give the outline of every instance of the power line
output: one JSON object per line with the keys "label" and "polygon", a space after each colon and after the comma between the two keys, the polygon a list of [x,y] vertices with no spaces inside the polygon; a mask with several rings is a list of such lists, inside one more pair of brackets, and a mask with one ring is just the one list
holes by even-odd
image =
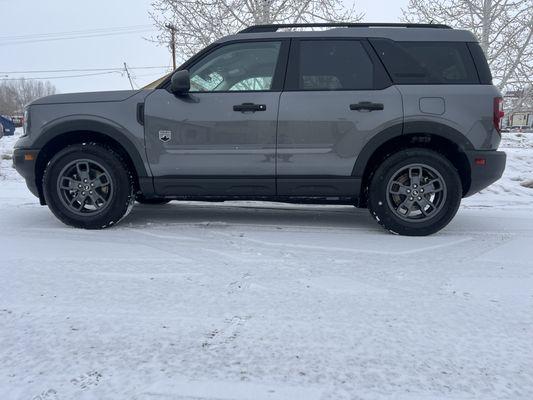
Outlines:
{"label": "power line", "polygon": [[0,46],[4,46],[22,44],[58,41],[79,39],[114,36],[121,35],[139,33],[150,31],[154,29],[139,29],[141,30],[108,33],[85,35],[51,38],[36,39],[32,40],[27,40],[0,42]]}
{"label": "power line", "polygon": [[[0,71],[0,74],[21,74],[46,73],[54,73],[77,72],[85,72],[108,71],[123,71],[125,68],[115,67],[108,68],[96,68],[74,69],[68,69],[46,70],[33,70],[11,71]],[[154,69],[169,69],[169,66],[148,66],[132,67],[128,66],[128,69],[134,70],[139,69],[139,70]]]}
{"label": "power line", "polygon": [[[122,71],[113,71],[94,73],[90,74],[68,75],[62,76],[40,77],[23,78],[23,79],[27,80],[52,80],[57,79],[72,78],[85,77],[92,76],[105,75],[118,73],[121,74],[123,73],[123,69]],[[0,78],[1,81],[13,81],[22,79],[22,78]]]}
{"label": "power line", "polygon": [[119,27],[103,28],[84,30],[78,30],[62,32],[48,33],[30,34],[26,35],[4,36],[0,36],[0,40],[14,40],[35,38],[51,36],[67,36],[83,34],[98,33],[110,32],[128,30],[135,29],[133,30],[149,28],[153,26],[149,25],[144,25],[138,25]]}

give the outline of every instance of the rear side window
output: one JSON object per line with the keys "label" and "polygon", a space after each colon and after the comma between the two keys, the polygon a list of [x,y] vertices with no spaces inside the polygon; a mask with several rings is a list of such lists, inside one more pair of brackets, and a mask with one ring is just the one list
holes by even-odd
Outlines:
{"label": "rear side window", "polygon": [[360,42],[355,40],[302,40],[299,47],[298,62],[299,67],[297,75],[298,83],[298,90],[357,90],[372,89],[374,82],[374,66],[368,54]]}
{"label": "rear side window", "polygon": [[480,80],[480,83],[485,84],[492,84],[492,76],[487,60],[483,51],[481,47],[478,43],[468,43],[468,47],[471,53],[475,63]]}
{"label": "rear side window", "polygon": [[384,39],[372,39],[371,42],[395,83],[402,84],[479,84],[479,78],[471,55],[466,43],[458,42],[396,42]]}

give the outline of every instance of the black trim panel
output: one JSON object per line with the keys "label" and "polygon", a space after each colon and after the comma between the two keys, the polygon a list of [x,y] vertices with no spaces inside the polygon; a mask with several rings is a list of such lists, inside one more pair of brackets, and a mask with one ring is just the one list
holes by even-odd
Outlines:
{"label": "black trim panel", "polygon": [[277,195],[279,196],[330,197],[358,197],[362,179],[351,176],[346,177],[330,176],[319,177],[313,176],[295,177],[297,176],[285,177],[277,177]]}
{"label": "black trim panel", "polygon": [[406,122],[389,127],[373,137],[365,146],[357,158],[356,163],[352,172],[352,176],[362,177],[369,160],[377,149],[388,141],[397,137],[404,135],[414,134],[421,135],[435,135],[449,140],[457,145],[463,151],[475,149],[473,145],[467,137],[448,125],[441,124],[436,122],[424,121],[417,121],[415,122]]}
{"label": "black trim panel", "polygon": [[447,125],[436,122],[424,121],[413,121],[409,122],[404,122],[403,134],[430,134],[440,136],[453,142],[458,145],[461,150],[472,150],[475,148],[466,135]]}
{"label": "black trim panel", "polygon": [[[41,197],[35,181],[35,164],[39,154],[39,150],[25,149],[16,148],[13,152],[13,165],[16,170],[25,180],[27,186],[33,195],[40,198]],[[26,155],[31,156],[32,160],[26,160],[25,157]]]}
{"label": "black trim panel", "polygon": [[35,148],[42,148],[54,138],[66,133],[79,131],[94,132],[107,136],[111,139],[117,141],[127,151],[133,162],[138,176],[148,176],[144,163],[136,147],[131,141],[126,134],[121,131],[120,129],[101,121],[89,119],[76,119],[62,122],[46,127],[34,144]]}
{"label": "black trim panel", "polygon": [[232,196],[274,196],[276,192],[275,182],[275,178],[271,176],[244,176],[240,177],[224,176],[164,176],[164,177],[154,177],[154,185],[157,195],[162,196],[217,196],[221,197]]}
{"label": "black trim panel", "polygon": [[259,199],[267,197],[275,199],[298,197],[313,198],[354,198],[358,196],[362,179],[351,176],[283,176],[275,178],[274,176],[165,176],[154,178],[154,185],[157,196],[172,197],[206,197],[229,198],[242,197]]}
{"label": "black trim panel", "polygon": [[[469,189],[464,197],[470,196],[489,186],[490,185],[500,179],[505,169],[506,161],[506,153],[501,151],[474,151],[465,152],[470,165],[471,175],[471,180]],[[476,159],[484,160],[484,164],[479,166],[476,162]]]}

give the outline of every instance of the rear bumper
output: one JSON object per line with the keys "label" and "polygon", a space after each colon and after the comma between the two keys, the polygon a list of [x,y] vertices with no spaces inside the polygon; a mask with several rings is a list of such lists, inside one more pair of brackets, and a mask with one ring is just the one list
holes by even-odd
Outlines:
{"label": "rear bumper", "polygon": [[471,175],[471,181],[469,189],[464,198],[472,195],[487,187],[496,181],[500,179],[504,171],[506,163],[506,153],[499,151],[467,151],[466,154],[470,165]]}
{"label": "rear bumper", "polygon": [[19,174],[24,178],[29,189],[36,197],[40,197],[39,191],[37,187],[36,180],[35,172],[36,170],[35,166],[39,151],[40,150],[24,149],[14,149],[13,156],[13,165]]}

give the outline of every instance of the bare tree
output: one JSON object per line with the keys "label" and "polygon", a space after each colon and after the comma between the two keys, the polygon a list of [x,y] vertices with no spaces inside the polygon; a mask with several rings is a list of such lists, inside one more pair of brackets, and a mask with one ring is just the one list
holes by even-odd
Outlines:
{"label": "bare tree", "polygon": [[152,5],[151,17],[160,32],[157,38],[158,42],[165,45],[171,42],[172,29],[175,29],[178,58],[184,59],[191,56],[204,47],[223,36],[233,34],[246,27],[255,24],[321,22],[349,22],[361,20],[363,14],[355,12],[355,1],[351,8],[346,8],[342,0],[153,0]]}
{"label": "bare tree", "polygon": [[504,92],[510,90],[521,90],[525,93],[531,94],[531,90],[523,90],[532,87],[533,79],[533,0],[410,0],[407,9],[403,10],[403,20],[410,22],[430,22],[447,24],[457,28],[468,29],[476,35],[487,57],[494,79],[495,84]]}
{"label": "bare tree", "polygon": [[15,80],[8,80],[0,81],[0,114],[6,114],[10,115],[21,112],[24,108],[24,106],[36,99],[56,93],[56,87],[48,81],[27,80],[22,78]]}

